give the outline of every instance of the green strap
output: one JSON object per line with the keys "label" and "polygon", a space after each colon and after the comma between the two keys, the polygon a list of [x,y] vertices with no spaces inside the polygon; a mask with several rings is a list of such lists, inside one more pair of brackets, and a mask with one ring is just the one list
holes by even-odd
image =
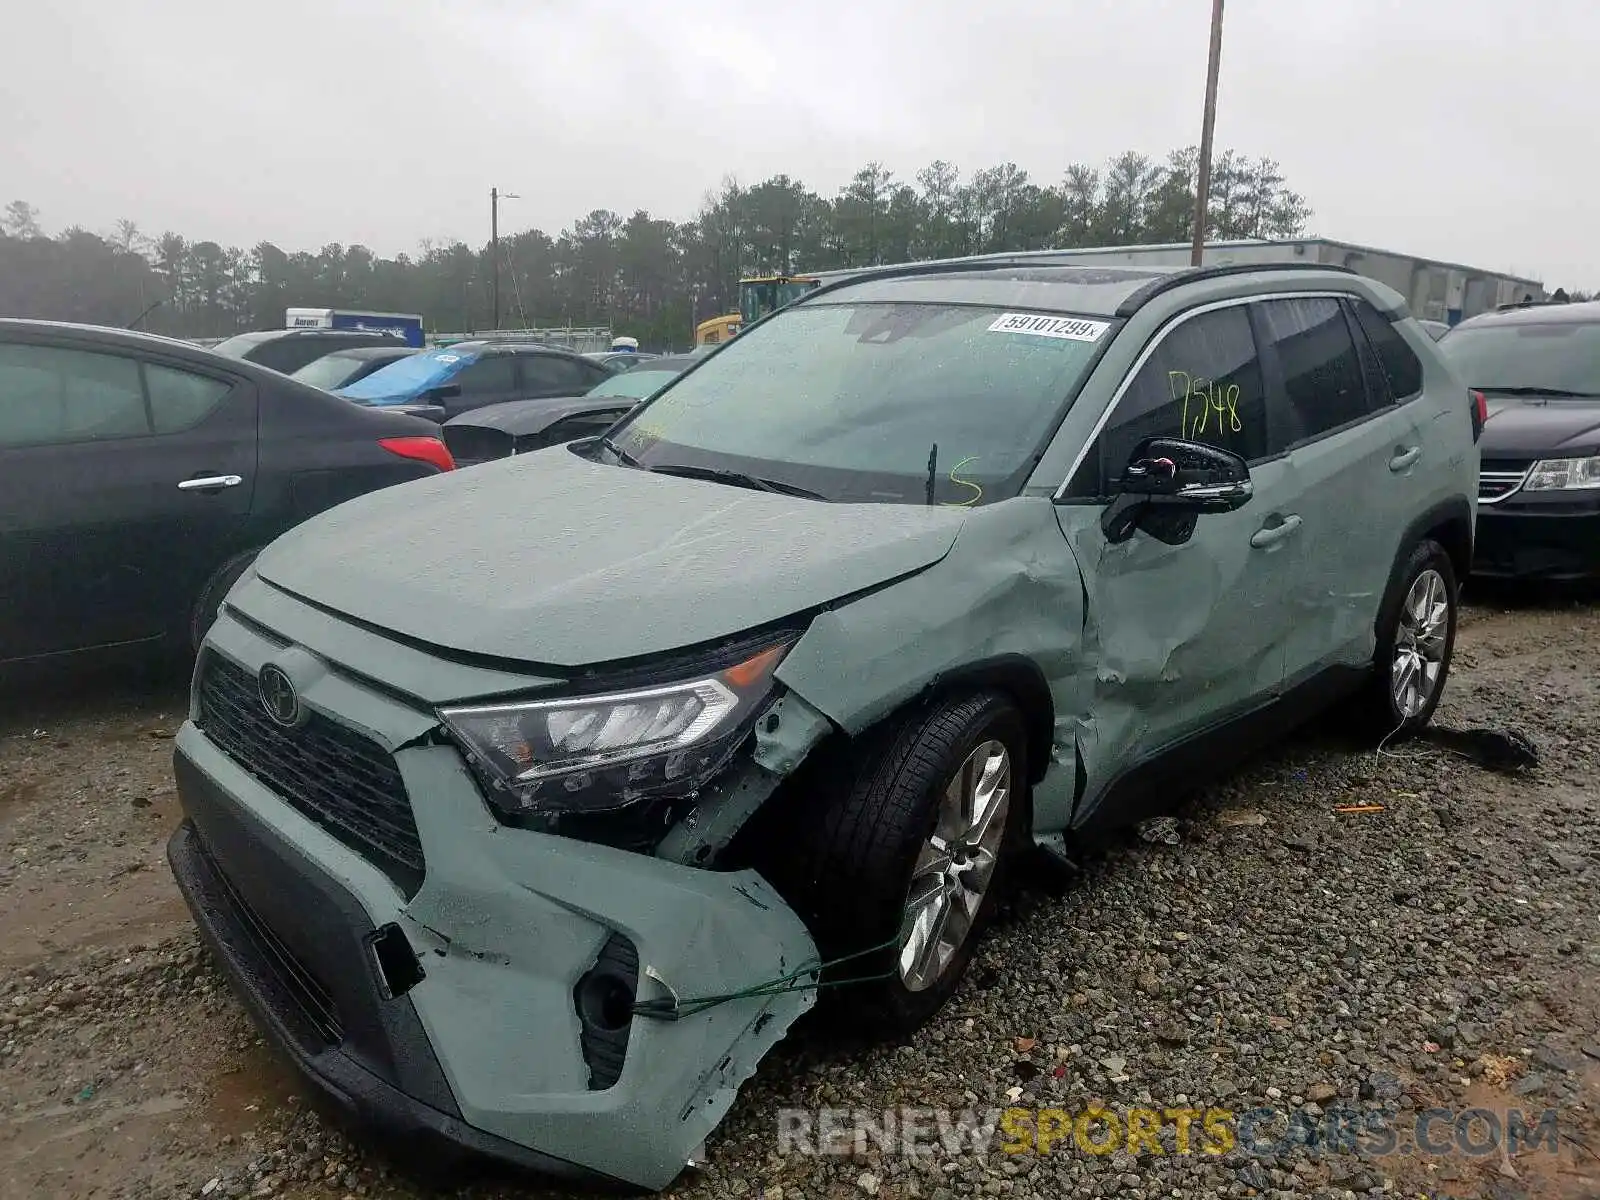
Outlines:
{"label": "green strap", "polygon": [[[880,944],[850,953],[734,992],[680,999],[668,997],[636,1002],[631,1010],[635,1015],[666,1020],[675,1020],[694,1015],[732,1001],[754,997],[777,995],[792,991],[838,987],[879,981],[893,977],[894,969],[875,975],[828,981],[821,980],[822,974],[838,965],[901,946],[907,930],[903,928],[894,937]],[[802,976],[817,976],[814,981],[803,980]]]}

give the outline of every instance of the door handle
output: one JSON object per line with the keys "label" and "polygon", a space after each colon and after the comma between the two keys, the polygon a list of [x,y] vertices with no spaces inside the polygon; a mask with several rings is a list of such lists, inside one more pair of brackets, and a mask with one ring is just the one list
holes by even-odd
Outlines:
{"label": "door handle", "polygon": [[1421,455],[1422,450],[1420,445],[1404,449],[1398,448],[1396,453],[1389,462],[1389,470],[1396,472],[1404,471],[1415,463]]}
{"label": "door handle", "polygon": [[1250,545],[1255,548],[1268,548],[1283,541],[1295,533],[1302,524],[1302,518],[1297,515],[1288,515],[1275,525],[1264,526],[1251,536]]}
{"label": "door handle", "polygon": [[179,482],[176,486],[181,490],[198,490],[217,489],[236,486],[243,482],[242,477],[238,475],[219,475],[186,479]]}

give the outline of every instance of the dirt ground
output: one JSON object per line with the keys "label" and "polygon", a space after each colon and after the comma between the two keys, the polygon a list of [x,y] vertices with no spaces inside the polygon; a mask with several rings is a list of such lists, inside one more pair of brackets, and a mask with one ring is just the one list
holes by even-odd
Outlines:
{"label": "dirt ground", "polygon": [[[263,1044],[199,948],[165,862],[164,843],[180,815],[170,770],[171,738],[186,712],[185,682],[99,674],[0,694],[0,1196],[283,1196],[313,1197],[427,1195],[422,1185],[311,1115],[294,1079]],[[1455,1105],[1533,1097],[1529,1076],[1565,1080],[1559,1093],[1574,1141],[1557,1159],[1496,1169],[1397,1169],[1387,1185],[1414,1194],[1455,1178],[1459,1195],[1600,1196],[1600,924],[1600,782],[1600,606],[1590,602],[1496,595],[1467,606],[1442,718],[1455,726],[1510,723],[1533,739],[1544,761],[1531,779],[1475,770],[1450,822],[1394,823],[1393,838],[1430,838],[1439,872],[1479,872],[1529,915],[1521,928],[1502,928],[1493,976],[1518,980],[1485,1001],[1518,1069],[1498,1074],[1491,1053],[1443,1071],[1433,1095]],[[1228,810],[1281,811],[1284,763],[1301,767],[1352,755],[1312,731],[1230,783]],[[780,1188],[776,1195],[880,1194],[851,1172]],[[1404,805],[1407,763],[1396,757],[1366,795],[1393,810]],[[735,1108],[800,1102],[766,1069]],[[1307,1172],[1280,1192],[1346,1195]],[[1217,1195],[1260,1194],[1246,1179],[1218,1184]],[[1417,877],[1402,882],[1426,901],[1431,882]],[[711,1155],[738,1158],[741,1134]],[[1439,757],[1448,751],[1402,747],[1395,753]],[[1337,819],[1391,821],[1391,811]]]}

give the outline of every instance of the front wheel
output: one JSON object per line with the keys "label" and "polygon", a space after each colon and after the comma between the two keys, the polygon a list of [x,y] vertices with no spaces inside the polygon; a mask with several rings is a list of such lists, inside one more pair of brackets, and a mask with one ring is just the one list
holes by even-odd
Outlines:
{"label": "front wheel", "polygon": [[1371,733],[1391,739],[1408,737],[1427,725],[1439,703],[1449,672],[1458,620],[1458,584],[1450,558],[1439,544],[1425,540],[1413,550],[1386,600],[1379,619],[1373,676],[1362,702],[1362,717]]}
{"label": "front wheel", "polygon": [[796,874],[791,900],[812,928],[825,961],[879,946],[873,954],[839,965],[829,976],[863,981],[823,991],[829,1007],[856,1026],[891,1035],[910,1033],[933,1015],[957,987],[1003,882],[1008,858],[1027,821],[1026,739],[1023,719],[1011,700],[997,693],[986,692],[912,711],[847,749],[821,780],[820,804],[805,813],[794,843]]}

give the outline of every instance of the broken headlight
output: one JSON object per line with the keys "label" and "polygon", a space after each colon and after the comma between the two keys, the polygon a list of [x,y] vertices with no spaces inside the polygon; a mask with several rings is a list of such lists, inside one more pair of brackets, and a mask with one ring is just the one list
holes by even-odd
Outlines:
{"label": "broken headlight", "polygon": [[598,814],[622,808],[653,797],[688,795],[718,772],[749,729],[772,688],[774,672],[789,644],[773,645],[729,668],[698,678],[638,689],[544,700],[444,708],[439,715],[484,786],[488,801],[511,817]]}
{"label": "broken headlight", "polygon": [[1600,456],[1585,458],[1549,459],[1536,461],[1523,486],[1524,491],[1543,491],[1600,489]]}

